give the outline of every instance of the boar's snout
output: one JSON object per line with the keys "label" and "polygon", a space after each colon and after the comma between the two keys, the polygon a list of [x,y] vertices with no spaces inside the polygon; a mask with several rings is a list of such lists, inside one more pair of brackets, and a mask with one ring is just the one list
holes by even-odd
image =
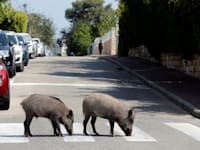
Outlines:
{"label": "boar's snout", "polygon": [[62,121],[69,135],[72,135],[73,131],[73,126],[74,118],[73,111],[71,110],[69,110],[69,112],[66,117],[64,117],[63,116]]}
{"label": "boar's snout", "polygon": [[128,128],[125,133],[127,137],[128,136],[131,136],[132,134],[132,129],[130,129]]}
{"label": "boar's snout", "polygon": [[69,135],[72,135],[73,131],[73,129],[69,129],[66,125],[65,127]]}

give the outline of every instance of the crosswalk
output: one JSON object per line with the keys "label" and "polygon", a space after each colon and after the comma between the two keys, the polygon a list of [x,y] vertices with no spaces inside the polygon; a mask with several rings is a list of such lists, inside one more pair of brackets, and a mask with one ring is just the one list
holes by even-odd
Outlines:
{"label": "crosswalk", "polygon": [[[31,142],[31,138],[24,137],[23,132],[24,132],[24,128],[22,123],[0,123],[0,144],[5,143],[29,143]],[[115,137],[110,137],[110,139],[114,139],[116,137],[127,142],[159,142],[159,140],[152,136],[151,135],[140,128],[136,126],[132,127],[134,132],[132,136],[124,136],[124,134],[120,128],[117,124],[115,124],[114,133],[115,133]],[[185,136],[189,137],[194,140],[198,142],[200,142],[200,127],[194,125],[189,123],[173,122],[163,122],[165,123],[161,123],[169,129],[166,130],[173,130],[177,132],[181,133]],[[86,136],[83,134],[83,130],[82,123],[76,122],[73,127],[74,129],[72,137],[68,135],[64,127],[62,125],[61,128],[62,132],[64,135],[62,138],[64,142],[98,142],[98,136]]]}

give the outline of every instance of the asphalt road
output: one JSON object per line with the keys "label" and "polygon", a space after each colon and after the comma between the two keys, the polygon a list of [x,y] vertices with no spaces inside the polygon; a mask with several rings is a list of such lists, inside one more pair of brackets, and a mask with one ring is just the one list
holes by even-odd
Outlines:
{"label": "asphalt road", "polygon": [[[31,60],[29,65],[23,73],[18,73],[16,77],[11,80],[11,108],[7,111],[0,111],[0,149],[13,150],[23,150],[28,149],[32,150],[39,149],[45,150],[49,149],[58,150],[68,149],[75,150],[94,150],[111,149],[119,150],[124,149],[129,150],[175,150],[179,149],[184,150],[195,150],[199,149],[200,143],[200,120],[192,117],[171,102],[159,93],[144,84],[137,78],[129,74],[117,66],[109,62],[93,57],[44,57]],[[136,116],[132,137],[126,137],[116,125],[115,132],[115,137],[110,137],[109,130],[108,121],[103,119],[97,119],[96,128],[102,136],[95,136],[92,132],[90,122],[88,125],[88,131],[90,131],[91,136],[84,136],[82,132],[82,122],[83,118],[82,111],[82,101],[85,96],[94,92],[101,92],[110,94],[126,102],[130,107],[134,107],[136,111]],[[21,100],[34,93],[39,93],[58,97],[63,100],[65,104],[72,108],[75,114],[74,135],[70,137],[63,129],[64,137],[54,137],[51,123],[45,118],[33,119],[31,126],[31,131],[34,136],[26,139],[23,135],[23,123],[25,115],[20,105]]]}

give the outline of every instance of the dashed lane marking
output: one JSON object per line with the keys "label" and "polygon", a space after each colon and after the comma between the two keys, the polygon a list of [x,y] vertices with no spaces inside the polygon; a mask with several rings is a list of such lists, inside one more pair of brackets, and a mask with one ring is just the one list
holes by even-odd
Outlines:
{"label": "dashed lane marking", "polygon": [[[123,136],[123,137],[126,141],[133,142],[155,142],[158,141],[151,136],[149,135],[148,134],[137,127],[135,126],[133,126],[133,131],[131,136],[125,136],[125,134],[121,129],[117,123],[115,123],[114,130],[116,133],[116,135]],[[107,125],[109,125],[108,123]]]}
{"label": "dashed lane marking", "polygon": [[164,124],[179,131],[193,138],[194,140],[199,141],[200,141],[200,128],[194,125],[187,123],[166,123]]}
{"label": "dashed lane marking", "polygon": [[24,137],[24,127],[22,123],[0,123],[0,143],[27,143],[29,142],[28,138]]}
{"label": "dashed lane marking", "polygon": [[[83,133],[83,128],[81,123],[74,123],[73,126],[73,134],[71,137],[70,135],[64,136],[64,141],[67,142],[95,142],[95,139],[91,136],[85,136]],[[63,125],[62,127],[61,125],[61,129],[62,133],[67,134],[66,130]]]}
{"label": "dashed lane marking", "polygon": [[124,84],[126,83],[122,84],[118,84],[112,83],[108,84],[108,83],[101,84],[97,84],[81,83],[31,83],[33,82],[27,83],[29,82],[23,83],[14,83],[14,81],[12,81],[11,84],[11,86],[58,86],[63,87],[61,86],[68,87],[93,87],[106,88],[119,87],[126,88],[130,88],[141,89],[148,90],[149,88],[143,85],[138,85]]}

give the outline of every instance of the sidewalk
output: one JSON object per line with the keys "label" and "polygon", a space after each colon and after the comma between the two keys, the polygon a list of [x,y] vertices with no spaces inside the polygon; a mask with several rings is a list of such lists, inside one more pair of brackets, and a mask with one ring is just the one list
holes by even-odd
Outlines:
{"label": "sidewalk", "polygon": [[178,105],[191,114],[196,117],[200,118],[200,80],[191,77],[181,72],[167,69],[167,68],[161,65],[155,64],[143,59],[130,57],[126,57],[106,56],[101,56],[100,59],[105,59],[110,61],[118,65],[130,73],[133,74],[139,78],[144,82],[147,84],[160,92],[176,103]]}

